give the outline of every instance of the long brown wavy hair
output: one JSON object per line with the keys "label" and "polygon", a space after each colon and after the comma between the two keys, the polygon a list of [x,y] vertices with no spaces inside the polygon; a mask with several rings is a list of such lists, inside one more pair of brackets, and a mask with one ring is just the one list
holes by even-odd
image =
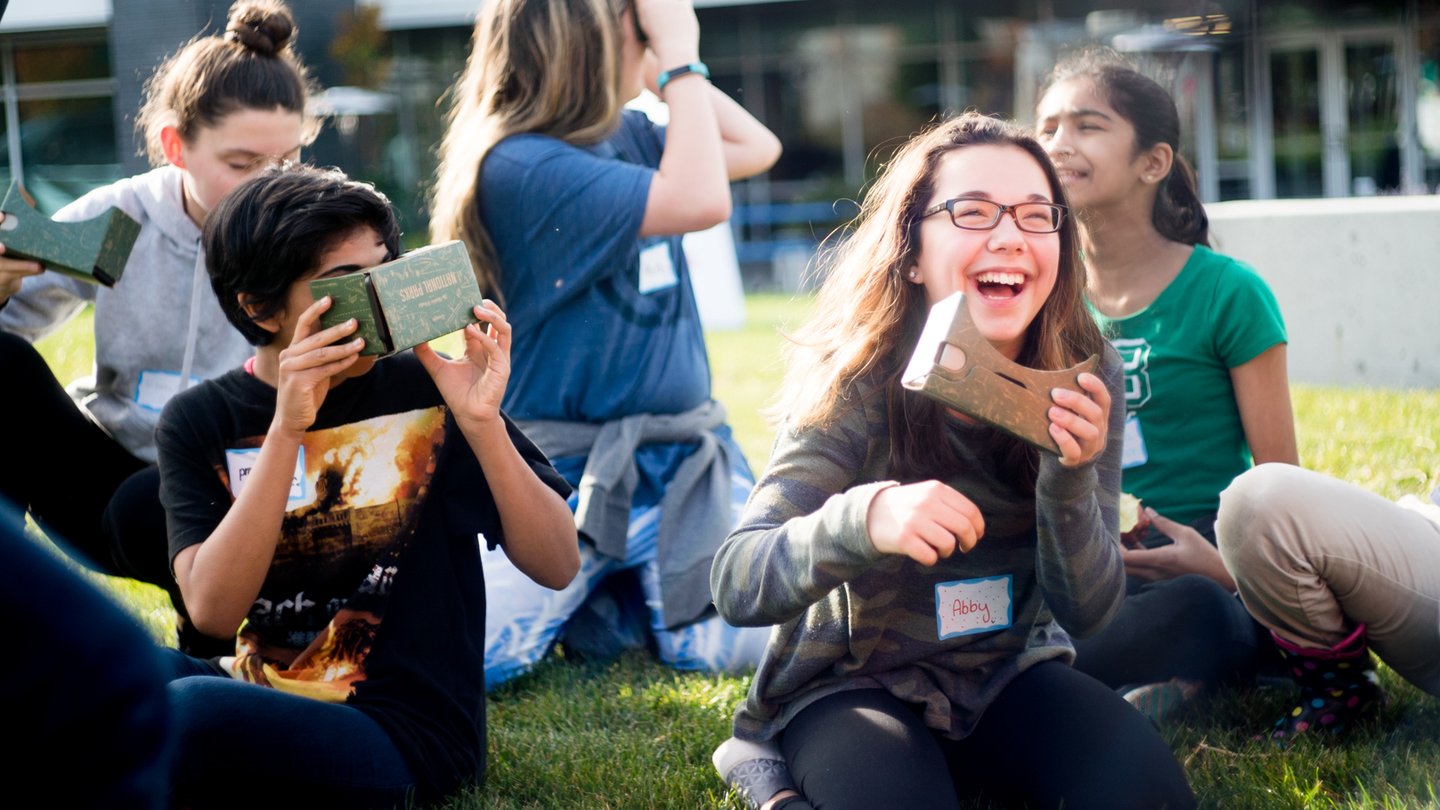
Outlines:
{"label": "long brown wavy hair", "polygon": [[478,182],[480,167],[489,151],[504,138],[519,133],[538,133],[576,144],[596,144],[617,129],[623,104],[622,88],[620,15],[626,0],[488,0],[482,5],[475,27],[472,50],[461,78],[451,94],[447,129],[440,147],[438,177],[432,198],[430,231],[433,242],[459,239],[467,245],[483,293],[500,300],[500,270],[494,247],[481,219]]}
{"label": "long brown wavy hair", "polygon": [[[825,427],[846,408],[859,405],[852,399],[861,380],[875,380],[890,413],[891,467],[899,476],[932,477],[953,469],[955,454],[943,437],[946,412],[938,403],[901,387],[899,379],[920,334],[929,309],[923,287],[905,279],[918,257],[921,215],[934,193],[934,175],[943,154],[975,145],[1010,145],[1026,151],[1044,171],[1055,203],[1066,204],[1063,188],[1049,157],[1028,131],[1004,121],[968,112],[934,125],[899,148],[864,196],[859,213],[835,247],[821,254],[820,268],[824,277],[809,321],[791,336],[787,352],[789,367],[771,418],[788,418],[792,428]],[[1018,362],[1034,369],[1065,369],[1102,350],[1105,341],[1084,303],[1085,279],[1073,217],[1066,216],[1059,234],[1060,250],[1056,284],[1029,327]],[[992,451],[1015,482],[1032,484],[1039,457],[1028,446],[996,431]]]}

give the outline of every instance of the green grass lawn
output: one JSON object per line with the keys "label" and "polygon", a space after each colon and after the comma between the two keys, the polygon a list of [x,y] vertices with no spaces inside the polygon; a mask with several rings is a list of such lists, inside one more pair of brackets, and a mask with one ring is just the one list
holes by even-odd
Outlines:
{"label": "green grass lawn", "polygon": [[[743,808],[712,772],[708,753],[728,734],[730,714],[747,689],[748,678],[673,672],[638,654],[604,667],[568,662],[558,653],[532,673],[496,690],[489,705],[489,775],[486,787],[461,794],[447,808]],[[1344,745],[1304,738],[1285,753],[1250,737],[1287,708],[1288,692],[1276,688],[1224,692],[1189,707],[1165,733],[1206,808],[1385,808],[1436,807],[1440,772],[1440,703],[1382,670],[1391,699],[1377,723],[1359,729]],[[1309,467],[1352,482],[1389,498],[1426,492],[1440,482],[1440,392],[1356,390],[1296,385],[1293,389],[1302,463]],[[747,328],[709,336],[716,396],[726,404],[739,440],[757,472],[767,460],[773,434],[758,413],[776,390],[782,371],[778,330],[799,325],[809,302],[776,296],[751,296]],[[42,351],[64,380],[89,371],[89,321],[83,318],[42,343]],[[162,640],[174,631],[158,590],[110,580],[105,582]]]}

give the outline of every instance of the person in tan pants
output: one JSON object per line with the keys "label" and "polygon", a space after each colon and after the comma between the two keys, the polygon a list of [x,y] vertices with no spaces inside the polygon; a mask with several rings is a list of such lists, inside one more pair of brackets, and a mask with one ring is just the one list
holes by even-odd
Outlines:
{"label": "person in tan pants", "polygon": [[1440,698],[1440,504],[1440,488],[1425,501],[1410,495],[1395,503],[1342,481],[1289,465],[1263,464],[1237,477],[1222,494],[1216,533],[1221,555],[1250,614],[1271,631],[1302,691],[1298,705],[1277,722],[1271,736],[1281,740],[1316,727],[1338,733],[1378,705],[1381,694],[1368,653],[1372,648],[1391,669],[1425,692]]}

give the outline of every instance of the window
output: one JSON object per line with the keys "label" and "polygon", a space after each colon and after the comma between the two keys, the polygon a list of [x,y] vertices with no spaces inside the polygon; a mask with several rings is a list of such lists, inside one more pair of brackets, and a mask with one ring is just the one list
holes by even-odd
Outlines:
{"label": "window", "polygon": [[4,106],[4,139],[0,146],[0,183],[6,188],[18,175],[41,211],[49,214],[94,188],[113,182],[124,175],[117,148],[114,101],[116,83],[109,75],[109,51],[103,31],[72,35],[64,42],[16,37],[0,39],[0,69]]}

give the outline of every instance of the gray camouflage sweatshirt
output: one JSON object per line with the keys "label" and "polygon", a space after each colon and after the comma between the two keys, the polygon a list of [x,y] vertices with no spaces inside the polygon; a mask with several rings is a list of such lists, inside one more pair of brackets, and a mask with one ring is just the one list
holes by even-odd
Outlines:
{"label": "gray camouflage sweatshirt", "polygon": [[253,350],[222,314],[208,280],[198,228],[183,210],[180,170],[167,166],[94,190],[59,211],[54,218],[61,221],[86,220],[115,205],[140,222],[141,231],[121,279],[114,288],[104,288],[52,272],[25,280],[21,289],[0,312],[0,328],[33,342],[54,330],[92,301],[94,305],[95,364],[92,377],[76,381],[68,389],[78,405],[130,452],[146,462],[155,462],[153,433],[161,408],[172,394],[194,382],[216,376],[245,362]]}
{"label": "gray camouflage sweatshirt", "polygon": [[[991,428],[952,421],[946,434],[962,462],[945,482],[976,504],[985,519],[985,534],[968,554],[957,553],[929,568],[904,557],[879,554],[865,531],[869,505],[876,494],[890,484],[888,414],[874,387],[861,386],[850,407],[825,429],[781,430],[767,469],[752,494],[739,526],[721,547],[712,569],[711,588],[719,613],[734,625],[776,625],[745,702],[736,711],[734,735],[755,742],[774,738],[799,711],[820,698],[853,688],[881,688],[923,709],[925,724],[947,738],[964,738],[999,692],[1020,672],[1048,659],[1074,660],[1068,631],[1084,637],[1100,629],[1120,607],[1125,592],[1118,543],[1120,463],[1124,408],[1111,408],[1107,448],[1095,461],[1070,470],[1043,452],[1033,496],[1000,482],[995,462],[980,451]],[[1123,402],[1120,363],[1107,345],[1101,371],[1115,403]]]}

